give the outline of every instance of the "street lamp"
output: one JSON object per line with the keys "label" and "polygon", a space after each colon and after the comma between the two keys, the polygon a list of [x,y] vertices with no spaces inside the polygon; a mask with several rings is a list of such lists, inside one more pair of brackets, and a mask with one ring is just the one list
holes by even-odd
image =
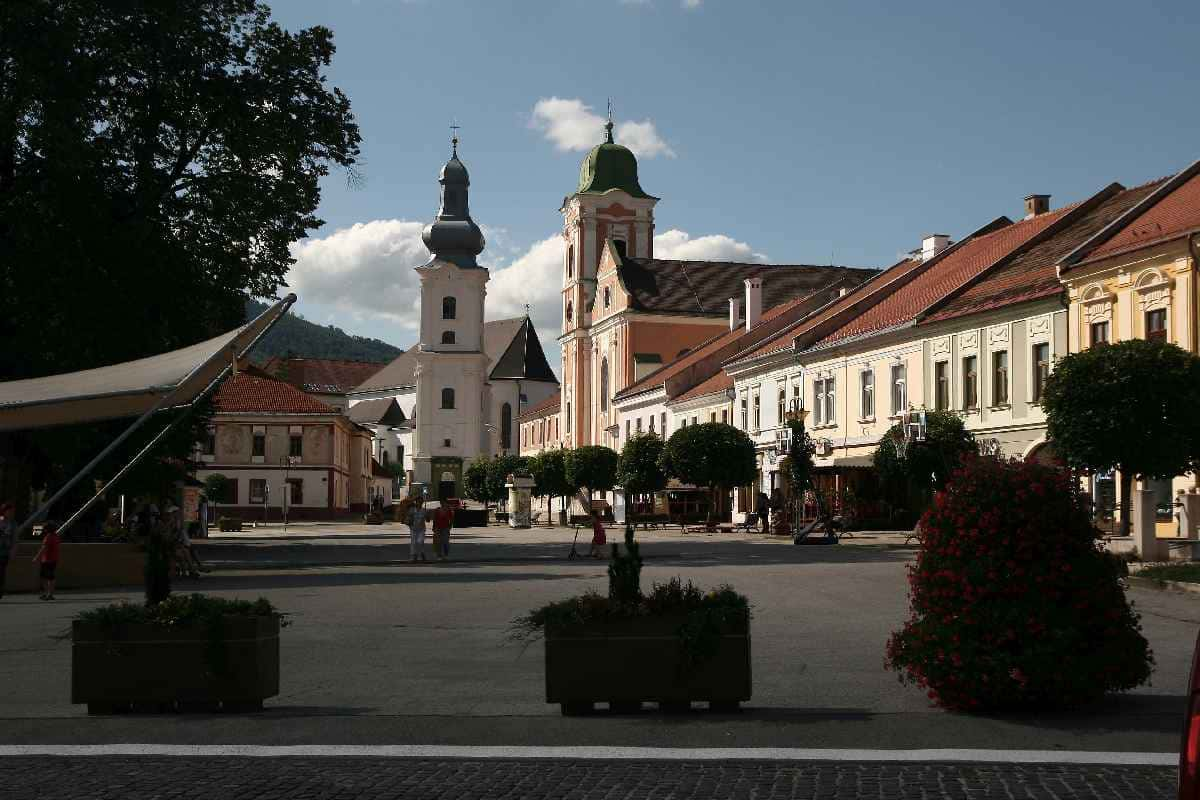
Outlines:
{"label": "street lamp", "polygon": [[280,458],[280,464],[284,470],[283,497],[282,495],[281,502],[284,530],[285,536],[287,531],[289,505],[290,497],[290,485],[288,481],[290,468],[300,461],[296,456],[286,456]]}

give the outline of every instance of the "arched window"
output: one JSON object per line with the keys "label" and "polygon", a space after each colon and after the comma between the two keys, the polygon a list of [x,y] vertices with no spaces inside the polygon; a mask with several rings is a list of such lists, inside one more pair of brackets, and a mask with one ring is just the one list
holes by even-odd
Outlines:
{"label": "arched window", "polygon": [[507,449],[511,448],[512,438],[512,408],[511,404],[506,402],[502,405],[501,414],[501,439],[500,444],[502,449]]}
{"label": "arched window", "polygon": [[441,344],[455,344],[455,331],[445,331],[442,333],[441,340]]}
{"label": "arched window", "polygon": [[608,410],[609,378],[609,370],[606,356],[602,361],[600,371],[600,408],[602,412]]}
{"label": "arched window", "polygon": [[573,319],[573,305],[569,300],[568,302],[565,314],[565,319],[567,323],[571,323]]}
{"label": "arched window", "polygon": [[455,392],[453,388],[444,388],[441,393],[441,407],[444,409],[455,409]]}
{"label": "arched window", "polygon": [[566,273],[568,278],[573,277],[574,246],[572,245],[568,247],[567,256]]}
{"label": "arched window", "polygon": [[446,320],[456,319],[456,298],[452,297],[444,297],[442,301],[442,318]]}

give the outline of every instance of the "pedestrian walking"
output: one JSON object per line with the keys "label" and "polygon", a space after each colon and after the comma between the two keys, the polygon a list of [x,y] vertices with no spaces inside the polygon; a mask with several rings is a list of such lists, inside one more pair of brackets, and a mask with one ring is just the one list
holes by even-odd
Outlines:
{"label": "pedestrian walking", "polygon": [[448,499],[443,497],[433,515],[432,524],[434,535],[434,549],[439,561],[444,561],[448,559],[450,533],[453,523],[454,511],[450,508]]}
{"label": "pedestrian walking", "polygon": [[768,497],[765,492],[760,491],[757,496],[757,512],[762,524],[762,531],[764,535],[769,533],[770,517],[770,502]]}
{"label": "pedestrian walking", "polygon": [[410,531],[410,547],[411,561],[426,561],[424,550],[424,542],[426,530],[426,511],[424,507],[424,497],[418,496],[414,501],[409,511],[407,521]]}
{"label": "pedestrian walking", "polygon": [[58,523],[48,522],[43,525],[41,546],[33,558],[33,562],[40,564],[39,572],[43,591],[40,600],[52,601],[55,599],[54,594],[56,578],[56,572],[59,560],[61,539],[58,530]]}
{"label": "pedestrian walking", "polygon": [[17,527],[15,518],[15,506],[9,502],[0,502],[0,598],[3,598],[6,582],[6,577],[9,561],[16,545],[16,535]]}
{"label": "pedestrian walking", "polygon": [[594,510],[592,512],[592,522],[593,536],[589,556],[596,558],[601,558],[605,556],[606,534],[604,525],[599,513]]}

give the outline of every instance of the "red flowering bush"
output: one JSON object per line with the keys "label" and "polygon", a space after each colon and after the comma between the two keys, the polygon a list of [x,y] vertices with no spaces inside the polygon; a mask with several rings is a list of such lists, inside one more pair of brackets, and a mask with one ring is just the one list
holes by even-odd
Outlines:
{"label": "red flowering bush", "polygon": [[920,522],[920,553],[909,570],[911,617],[888,641],[886,666],[899,672],[901,681],[918,685],[937,705],[954,710],[998,710],[1075,707],[1098,699],[1107,692],[1127,690],[1148,681],[1154,661],[1138,619],[1124,595],[1122,564],[1099,548],[1082,499],[1067,472],[1036,464],[972,458],[953,474]]}

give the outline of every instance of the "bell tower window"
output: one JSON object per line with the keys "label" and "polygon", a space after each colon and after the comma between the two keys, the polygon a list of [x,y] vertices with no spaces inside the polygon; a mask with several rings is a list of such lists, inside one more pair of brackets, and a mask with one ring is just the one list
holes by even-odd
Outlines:
{"label": "bell tower window", "polygon": [[442,319],[447,320],[451,320],[456,319],[456,298],[452,297],[444,297],[442,301]]}
{"label": "bell tower window", "polygon": [[441,340],[441,344],[455,344],[455,331],[445,331],[442,333]]}
{"label": "bell tower window", "polygon": [[441,409],[455,409],[455,392],[453,388],[443,388],[441,394]]}
{"label": "bell tower window", "polygon": [[568,247],[566,265],[566,273],[568,278],[573,277],[574,257],[575,250],[573,245]]}

